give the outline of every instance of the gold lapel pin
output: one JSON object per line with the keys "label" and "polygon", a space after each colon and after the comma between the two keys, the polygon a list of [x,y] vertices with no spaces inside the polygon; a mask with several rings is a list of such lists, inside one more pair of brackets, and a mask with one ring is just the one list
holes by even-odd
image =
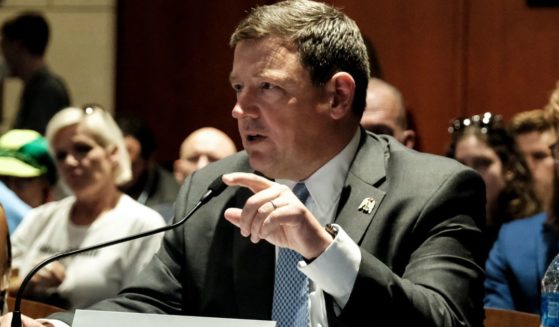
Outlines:
{"label": "gold lapel pin", "polygon": [[370,214],[372,212],[376,202],[373,197],[369,197],[364,199],[363,200],[359,206],[358,209],[360,211],[365,212],[368,214]]}

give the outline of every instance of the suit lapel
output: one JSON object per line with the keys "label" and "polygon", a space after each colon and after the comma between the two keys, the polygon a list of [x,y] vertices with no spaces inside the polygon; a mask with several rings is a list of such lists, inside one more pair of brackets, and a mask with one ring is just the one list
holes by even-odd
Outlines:
{"label": "suit lapel", "polygon": [[545,220],[547,216],[543,216],[541,219],[541,223],[538,223],[535,228],[538,228],[538,233],[542,236],[537,238],[536,243],[538,283],[539,283],[541,278],[543,278],[545,272],[547,268],[555,256],[557,255],[559,247],[559,239],[558,235],[545,225]]}
{"label": "suit lapel", "polygon": [[[386,175],[385,167],[385,163],[388,158],[388,144],[377,137],[366,133],[362,129],[360,144],[359,148],[350,168],[340,200],[338,207],[338,213],[335,220],[354,241],[359,244],[367,228],[371,222],[381,203],[384,198],[385,193],[377,187],[384,183]],[[374,201],[372,208],[359,208],[366,202],[370,202]]]}
{"label": "suit lapel", "polygon": [[[234,229],[233,248],[233,268],[236,299],[240,316],[255,319],[270,319],[271,315],[274,279],[275,255],[275,248],[268,242],[262,241],[257,244],[252,244],[248,238],[242,237],[238,229]],[[236,207],[242,208],[247,199],[252,195],[251,190],[244,188],[238,188],[236,199]]]}
{"label": "suit lapel", "polygon": [[[358,244],[362,238],[364,233],[378,209],[385,195],[378,187],[384,183],[386,175],[385,168],[385,162],[388,158],[388,143],[374,135],[367,134],[362,130],[359,148],[350,168],[338,207],[338,213],[335,222],[341,225],[351,238]],[[236,229],[233,244],[233,253],[234,277],[237,304],[240,316],[249,317],[256,319],[270,319],[272,306],[275,259],[275,248],[267,242],[252,244],[249,239],[241,236]],[[253,194],[249,189],[239,188],[236,193],[236,206],[242,208],[247,199]],[[375,203],[370,211],[359,210],[360,203],[367,198],[373,198]]]}
{"label": "suit lapel", "polygon": [[538,275],[539,277],[544,275],[549,255],[549,247],[550,247],[548,243],[551,242],[546,234],[545,228],[543,224],[539,224],[535,227],[537,230],[537,234],[541,235],[540,237],[536,237],[534,241],[536,242],[535,246],[536,248],[534,252],[536,255],[536,264],[535,280],[539,283]]}

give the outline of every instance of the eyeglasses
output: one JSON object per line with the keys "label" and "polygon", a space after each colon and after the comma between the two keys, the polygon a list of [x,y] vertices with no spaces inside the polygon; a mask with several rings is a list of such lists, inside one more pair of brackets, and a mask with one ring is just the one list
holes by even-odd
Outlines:
{"label": "eyeglasses", "polygon": [[99,104],[93,103],[89,103],[82,105],[82,107],[81,107],[85,114],[88,115],[92,114],[95,110],[100,110],[104,111],[103,106],[102,108]]}
{"label": "eyeglasses", "polygon": [[470,126],[474,126],[479,128],[481,132],[485,134],[491,129],[495,127],[503,127],[503,120],[501,115],[494,115],[489,112],[487,112],[481,115],[475,115],[468,118],[462,118],[456,119],[449,125],[448,132],[451,134],[458,133],[462,131],[466,128]]}

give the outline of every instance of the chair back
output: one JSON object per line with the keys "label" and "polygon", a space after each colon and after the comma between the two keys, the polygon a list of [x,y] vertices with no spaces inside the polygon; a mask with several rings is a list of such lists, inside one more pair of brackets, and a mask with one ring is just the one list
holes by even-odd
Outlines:
{"label": "chair back", "polygon": [[538,315],[534,314],[511,310],[500,309],[492,308],[485,308],[485,317],[484,326],[487,327],[539,327],[540,320]]}

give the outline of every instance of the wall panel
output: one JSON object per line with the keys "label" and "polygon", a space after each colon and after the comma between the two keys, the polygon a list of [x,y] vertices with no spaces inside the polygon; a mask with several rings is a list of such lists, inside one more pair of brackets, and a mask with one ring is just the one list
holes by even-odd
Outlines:
{"label": "wall panel", "polygon": [[148,121],[155,133],[158,140],[158,159],[163,162],[169,162],[178,157],[178,150],[181,142],[191,131],[204,126],[213,126],[225,131],[240,145],[237,135],[235,122],[231,117],[230,112],[234,104],[234,94],[228,82],[233,53],[228,44],[230,34],[247,9],[252,6],[252,1],[235,1],[231,2],[178,0],[139,2],[132,0],[122,0],[119,4],[117,74],[117,110],[123,112],[133,112]]}
{"label": "wall panel", "polygon": [[[542,106],[559,75],[559,8],[529,8],[523,0],[390,0],[332,0],[335,4],[355,19],[365,34],[372,39],[378,51],[386,80],[401,89],[416,119],[424,151],[442,154],[448,141],[447,124],[454,117],[488,111],[503,113],[508,118],[515,112]],[[240,144],[230,110],[234,104],[234,96],[227,82],[233,53],[227,44],[230,33],[249,7],[266,1],[247,0],[230,2],[181,0],[149,1],[121,0],[119,4],[117,64],[117,110],[134,112],[150,121],[159,140],[161,162],[175,159],[180,141],[191,131],[202,126],[210,125],[223,129]]]}
{"label": "wall panel", "polygon": [[524,1],[498,0],[494,1],[472,0],[468,17],[469,25],[468,33],[469,45],[468,50],[467,96],[469,100],[467,110],[470,114],[488,110],[501,113],[508,118],[520,111],[542,107],[546,102],[550,92],[559,76],[559,14],[559,8],[529,8]]}
{"label": "wall panel", "polygon": [[463,34],[464,25],[463,18],[463,1],[434,0],[418,1],[397,0],[387,1],[372,1],[346,0],[339,1],[345,12],[355,19],[362,30],[374,43],[378,51],[385,79],[403,92],[407,105],[413,113],[421,136],[421,150],[429,152],[441,153],[444,147],[443,143],[448,137],[446,126],[451,118],[463,113],[462,99],[463,91],[463,72],[464,54],[462,50],[464,45]]}

